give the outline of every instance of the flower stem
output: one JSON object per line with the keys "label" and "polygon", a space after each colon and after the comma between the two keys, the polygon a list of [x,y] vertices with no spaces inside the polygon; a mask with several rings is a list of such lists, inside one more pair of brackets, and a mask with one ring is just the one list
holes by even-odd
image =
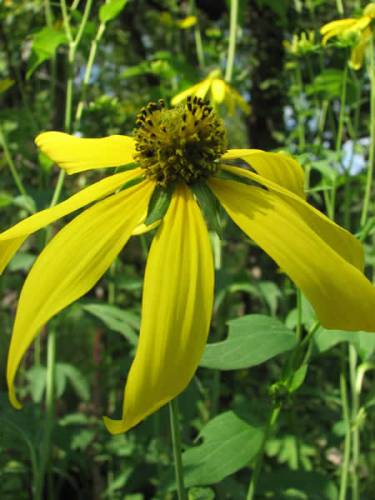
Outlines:
{"label": "flower stem", "polygon": [[357,390],[356,382],[357,378],[357,353],[355,347],[351,344],[349,344],[349,361],[351,396],[351,405],[352,409],[351,418],[352,444],[352,500],[360,500],[359,492],[358,471],[360,452],[360,434],[357,420],[359,408],[359,393]]}
{"label": "flower stem", "polygon": [[363,206],[360,222],[362,228],[365,226],[368,215],[372,184],[375,156],[375,73],[374,50],[374,43],[371,37],[370,50],[370,126],[369,135],[370,139],[369,160]]}
{"label": "flower stem", "polygon": [[[54,393],[55,385],[55,378],[56,342],[55,333],[52,329],[48,336],[47,345],[47,367],[46,390],[46,414],[44,430],[40,454],[40,464],[38,472],[38,479],[36,483],[36,491],[35,496],[36,500],[42,500],[43,496],[44,477],[49,468],[50,462],[51,436],[54,424],[55,404],[55,397]],[[48,498],[52,498],[52,493],[50,490]]]}
{"label": "flower stem", "polygon": [[351,450],[351,429],[350,414],[347,391],[346,361],[344,353],[345,352],[342,348],[341,359],[340,388],[343,417],[345,429],[344,455],[341,469],[340,482],[339,500],[345,500],[346,498],[348,478]]}
{"label": "flower stem", "polygon": [[183,469],[181,453],[181,438],[178,417],[178,410],[177,401],[176,399],[169,402],[169,409],[170,421],[171,433],[173,452],[175,472],[177,491],[179,500],[187,500],[186,490],[184,484]]}
{"label": "flower stem", "polygon": [[265,446],[269,437],[270,433],[274,426],[278,418],[279,414],[281,410],[281,406],[279,405],[274,406],[270,413],[269,417],[264,433],[260,449],[256,458],[256,460],[247,495],[246,500],[253,500],[255,497],[256,490],[263,464],[265,448]]}
{"label": "flower stem", "polygon": [[0,144],[3,149],[5,159],[8,165],[15,184],[20,194],[24,196],[28,196],[26,190],[18,173],[15,165],[11,156],[7,142],[5,134],[2,128],[0,126]]}
{"label": "flower stem", "polygon": [[237,27],[238,11],[238,0],[231,0],[230,5],[230,25],[229,42],[227,60],[225,75],[225,79],[227,82],[231,82],[233,74],[234,62],[235,58],[236,42]]}

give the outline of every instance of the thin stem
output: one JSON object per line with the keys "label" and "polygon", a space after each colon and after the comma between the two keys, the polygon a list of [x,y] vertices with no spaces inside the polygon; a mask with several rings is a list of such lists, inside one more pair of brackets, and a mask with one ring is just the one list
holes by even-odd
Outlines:
{"label": "thin stem", "polygon": [[82,91],[81,98],[78,104],[75,116],[75,125],[79,126],[83,111],[85,102],[87,89],[90,81],[93,64],[96,56],[98,45],[105,31],[106,25],[105,23],[100,23],[96,34],[94,38],[91,43],[89,55],[87,64],[85,70],[83,81],[83,86]]}
{"label": "thin stem", "polygon": [[342,0],[336,0],[336,2],[337,10],[340,16],[343,16],[344,14],[344,9]]}
{"label": "thin stem", "polygon": [[169,408],[170,422],[172,443],[173,451],[175,472],[177,491],[179,500],[187,500],[187,496],[184,484],[183,469],[181,453],[181,438],[178,417],[178,408],[176,399],[169,402]]}
{"label": "thin stem", "polygon": [[375,156],[375,74],[374,51],[374,45],[373,38],[371,38],[370,51],[370,100],[370,129],[369,133],[370,139],[369,160],[363,206],[360,222],[362,228],[364,227],[367,221],[372,184]]}
{"label": "thin stem", "polygon": [[[343,75],[341,92],[340,101],[340,109],[335,149],[337,160],[341,151],[343,136],[344,128],[345,110],[347,87],[348,65],[346,62],[345,65]],[[336,177],[334,177],[332,185],[331,196],[330,200],[329,217],[332,219],[336,218],[335,217],[336,191],[337,193]]]}
{"label": "thin stem", "polygon": [[356,382],[357,378],[357,353],[355,347],[351,344],[349,344],[349,362],[351,395],[352,415],[351,413],[352,421],[352,500],[359,500],[360,498],[359,492],[358,471],[360,452],[360,434],[357,420],[359,409],[359,393],[357,390]]}
{"label": "thin stem", "polygon": [[279,414],[281,410],[281,406],[277,404],[270,413],[268,421],[264,432],[260,450],[257,455],[253,473],[251,479],[247,495],[246,500],[252,500],[254,499],[258,482],[262,468],[264,459],[265,446],[272,430],[278,418]]}
{"label": "thin stem", "polygon": [[299,97],[298,102],[297,118],[298,122],[298,132],[299,150],[300,152],[304,151],[306,142],[305,137],[304,117],[302,112],[303,110],[303,82],[301,70],[299,63],[296,66],[296,81],[298,89],[298,93]]}
{"label": "thin stem", "polygon": [[4,153],[5,159],[9,167],[11,174],[19,192],[22,196],[27,196],[27,192],[19,175],[10,153],[5,135],[2,128],[0,126],[0,143],[3,149]]}
{"label": "thin stem", "polygon": [[230,5],[230,23],[229,42],[228,49],[227,62],[225,74],[225,79],[227,82],[231,82],[233,74],[236,46],[237,25],[238,13],[238,0],[231,0]]}
{"label": "thin stem", "polygon": [[350,412],[347,391],[347,382],[346,367],[344,351],[342,351],[341,356],[340,386],[343,418],[345,426],[345,431],[344,454],[342,466],[341,468],[340,483],[339,500],[346,500],[347,487],[351,452],[351,429]]}
{"label": "thin stem", "polygon": [[38,473],[38,480],[36,486],[36,500],[42,500],[43,494],[44,478],[49,466],[50,460],[51,438],[54,423],[55,405],[55,399],[54,395],[55,385],[55,374],[56,340],[55,333],[52,329],[48,336],[47,345],[47,367],[46,390],[46,416],[41,449],[40,465]]}

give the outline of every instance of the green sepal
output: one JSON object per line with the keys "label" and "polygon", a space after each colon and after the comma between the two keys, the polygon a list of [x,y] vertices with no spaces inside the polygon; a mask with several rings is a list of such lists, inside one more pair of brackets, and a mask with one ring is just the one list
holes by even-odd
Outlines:
{"label": "green sepal", "polygon": [[121,190],[127,189],[133,186],[138,184],[144,180],[145,179],[144,175],[140,175],[138,176],[133,178],[128,181],[122,185]]}
{"label": "green sepal", "polygon": [[157,221],[162,219],[167,211],[170,204],[174,186],[172,185],[166,186],[168,187],[157,186],[154,190],[149,203],[147,216],[144,222],[146,226],[150,225]]}
{"label": "green sepal", "polygon": [[132,162],[115,168],[114,172],[116,173],[126,171],[132,170],[140,166],[139,165],[137,162]]}
{"label": "green sepal", "polygon": [[220,179],[226,180],[230,180],[242,183],[248,185],[263,187],[263,186],[255,181],[244,176],[234,174],[234,173],[227,171],[223,169],[220,169],[215,176],[216,177]]}
{"label": "green sepal", "polygon": [[221,239],[223,230],[221,222],[220,213],[220,209],[221,207],[217,199],[210,189],[207,184],[202,182],[198,182],[193,184],[190,186],[193,192],[196,197],[201,208],[209,224],[213,230],[217,233]]}

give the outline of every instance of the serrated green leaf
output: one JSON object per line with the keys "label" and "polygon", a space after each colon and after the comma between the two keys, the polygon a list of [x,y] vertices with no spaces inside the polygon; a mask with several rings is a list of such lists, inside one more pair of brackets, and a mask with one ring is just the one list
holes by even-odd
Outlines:
{"label": "serrated green leaf", "polygon": [[224,341],[207,345],[200,363],[202,367],[224,370],[231,370],[247,368],[258,365],[270,359],[295,347],[297,343],[294,333],[287,328],[279,321],[273,318],[261,315],[249,315],[228,322],[229,330],[228,336]]}
{"label": "serrated green leaf", "polygon": [[109,21],[113,19],[118,16],[125,6],[126,6],[127,0],[110,0],[100,7],[99,13],[99,17],[100,21],[104,23]]}
{"label": "serrated green leaf", "polygon": [[165,188],[158,185],[154,190],[149,203],[148,212],[147,216],[145,220],[145,225],[150,225],[157,221],[161,220],[164,216],[169,207],[173,191],[173,187],[169,186]]}
{"label": "serrated green leaf", "polygon": [[222,234],[222,228],[219,215],[219,210],[220,206],[218,201],[208,186],[204,183],[196,183],[191,186],[192,190],[197,199],[200,206],[210,226],[221,238]]}
{"label": "serrated green leaf", "polygon": [[183,453],[182,458],[186,486],[205,485],[214,484],[249,464],[259,451],[262,442],[263,432],[262,428],[252,426],[241,419],[233,412],[229,411],[214,418],[201,430],[202,444],[189,449]]}
{"label": "serrated green leaf", "polygon": [[88,401],[90,397],[90,392],[89,385],[87,381],[79,370],[75,366],[65,363],[59,363],[59,368],[63,373],[70,383],[78,397],[84,401]]}
{"label": "serrated green leaf", "polygon": [[115,331],[122,334],[127,339],[131,345],[135,346],[138,342],[138,338],[135,331],[139,329],[139,325],[140,321],[138,316],[131,312],[123,310],[115,306],[104,304],[87,304],[83,306],[84,310],[98,318],[111,330]]}
{"label": "serrated green leaf", "polygon": [[59,46],[67,42],[67,38],[63,28],[49,27],[45,27],[33,34],[32,39],[32,50],[30,59],[28,64],[28,68],[26,78],[29,79],[37,67],[45,61],[50,59],[54,56],[56,51]]}
{"label": "serrated green leaf", "polygon": [[42,399],[46,384],[46,368],[43,366],[32,366],[27,372],[27,378],[30,384],[30,391],[33,402],[39,403]]}

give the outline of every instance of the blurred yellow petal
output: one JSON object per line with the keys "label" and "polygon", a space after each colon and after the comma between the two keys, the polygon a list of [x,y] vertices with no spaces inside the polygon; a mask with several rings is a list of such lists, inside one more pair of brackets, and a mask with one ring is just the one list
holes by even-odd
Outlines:
{"label": "blurred yellow petal", "polygon": [[338,253],[344,259],[349,263],[362,271],[364,264],[364,255],[362,246],[358,240],[350,233],[336,224],[323,214],[294,193],[267,179],[261,176],[237,167],[229,167],[225,166],[224,169],[236,175],[243,176],[264,186],[277,194],[296,211],[310,228],[313,231]]}
{"label": "blurred yellow petal", "polygon": [[135,142],[133,138],[127,136],[117,135],[101,138],[82,138],[56,131],[40,133],[35,140],[36,145],[52,160],[70,174],[92,169],[123,166],[134,161],[135,147]]}
{"label": "blurred yellow petal", "polygon": [[354,47],[351,53],[351,57],[349,63],[354,70],[358,70],[362,67],[365,53],[368,43],[372,36],[372,32],[370,27],[362,32],[360,41],[356,47]]}
{"label": "blurred yellow petal", "polygon": [[253,186],[248,186],[237,182],[212,179],[209,184],[229,215],[238,226],[273,258],[281,268],[296,284],[304,293],[313,306],[320,321],[327,328],[334,328],[346,330],[356,330],[375,331],[375,289],[359,270],[342,258],[318,233],[313,230],[295,207],[277,193]]}
{"label": "blurred yellow petal", "polygon": [[271,153],[255,149],[231,149],[222,156],[222,160],[230,160],[241,159],[251,166],[258,174],[274,182],[300,196],[305,199],[304,186],[304,172],[300,164],[292,157],[284,153]]}
{"label": "blurred yellow petal", "polygon": [[321,35],[325,35],[329,32],[334,31],[337,33],[341,32],[351,27],[356,24],[357,20],[358,19],[352,18],[346,18],[348,19],[335,20],[328,23],[327,23],[321,27],[320,31]]}
{"label": "blurred yellow petal", "polygon": [[15,407],[20,407],[15,395],[14,378],[20,362],[29,346],[44,324],[53,316],[91,289],[106,271],[125,244],[147,208],[150,196],[154,187],[152,183],[145,181],[97,203],[79,215],[56,235],[45,248],[35,262],[25,282],[21,293],[9,350],[7,373],[10,400]]}
{"label": "blurred yellow petal", "polygon": [[124,398],[123,415],[121,420],[104,419],[105,424],[109,431],[114,434],[126,431],[175,397],[188,385],[199,363],[207,338],[212,310],[214,279],[212,254],[206,226],[200,211],[188,188],[181,185],[174,194],[167,213],[152,244],[147,263],[144,284],[141,331],[137,352],[127,380]]}
{"label": "blurred yellow petal", "polygon": [[181,29],[187,29],[197,24],[197,18],[198,17],[191,15],[182,19],[177,22],[177,26]]}
{"label": "blurred yellow petal", "polygon": [[0,273],[2,272],[15,253],[29,235],[72,212],[81,208],[92,202],[109,194],[117,189],[130,180],[142,174],[142,170],[138,168],[131,171],[121,173],[110,176],[84,189],[62,202],[53,207],[43,210],[20,222],[14,226],[0,234]]}
{"label": "blurred yellow petal", "polygon": [[221,104],[224,100],[227,89],[227,84],[221,79],[217,79],[217,78],[212,80],[211,91],[213,103],[214,102]]}
{"label": "blurred yellow petal", "polygon": [[[160,225],[161,221],[159,220],[157,221],[156,221],[151,224],[147,225],[143,223],[140,223],[134,230],[132,234],[133,235],[139,235],[144,234],[154,229]],[[143,218],[144,221],[145,217],[145,215]]]}
{"label": "blurred yellow petal", "polygon": [[196,96],[204,99],[210,87],[212,81],[211,78],[208,78],[189,88],[173,97],[171,104],[175,106],[186,99],[189,96]]}

